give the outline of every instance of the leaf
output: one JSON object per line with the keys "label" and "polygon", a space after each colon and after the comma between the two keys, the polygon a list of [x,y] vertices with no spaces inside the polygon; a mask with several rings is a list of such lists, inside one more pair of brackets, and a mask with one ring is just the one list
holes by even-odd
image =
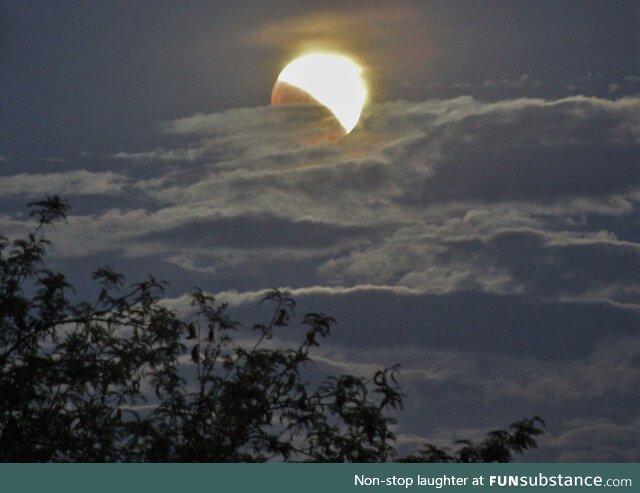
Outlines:
{"label": "leaf", "polygon": [[191,357],[193,361],[193,362],[198,363],[200,359],[199,346],[201,345],[197,344],[193,347],[193,348],[191,352]]}
{"label": "leaf", "polygon": [[187,328],[188,334],[186,338],[186,339],[191,340],[196,339],[197,335],[195,326],[192,322],[187,325]]}
{"label": "leaf", "polygon": [[279,312],[278,316],[274,324],[276,326],[286,326],[289,320],[289,317],[287,313],[284,309],[280,309]]}

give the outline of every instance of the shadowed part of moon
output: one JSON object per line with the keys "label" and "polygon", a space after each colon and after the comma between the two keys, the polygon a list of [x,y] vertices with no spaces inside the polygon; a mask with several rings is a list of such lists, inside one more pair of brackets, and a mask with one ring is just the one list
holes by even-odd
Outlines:
{"label": "shadowed part of moon", "polygon": [[279,80],[275,84],[272,92],[271,101],[271,105],[290,104],[303,104],[320,105],[322,104],[307,92],[295,86]]}
{"label": "shadowed part of moon", "polygon": [[307,129],[311,134],[308,143],[315,143],[338,140],[344,137],[347,133],[343,127],[330,109],[323,105],[306,91],[288,83],[278,80],[274,86],[271,98],[271,104],[275,106],[282,105],[294,105],[303,106],[307,105],[316,107],[321,111],[318,115],[318,119],[315,123],[315,130]]}

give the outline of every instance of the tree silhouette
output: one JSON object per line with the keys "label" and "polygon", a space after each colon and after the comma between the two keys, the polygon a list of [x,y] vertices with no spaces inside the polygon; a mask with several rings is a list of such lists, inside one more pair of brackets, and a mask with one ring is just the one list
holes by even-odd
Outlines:
{"label": "tree silhouette", "polygon": [[[92,274],[101,288],[94,303],[70,301],[72,288],[63,274],[46,269],[44,260],[49,243],[42,235],[44,228],[67,216],[68,203],[55,196],[29,204],[37,225],[26,237],[10,240],[0,236],[0,460],[16,462],[53,461],[253,462],[262,461],[384,462],[395,458],[395,438],[389,426],[393,421],[389,414],[402,406],[402,393],[397,382],[397,366],[380,370],[370,378],[348,375],[329,377],[315,387],[305,380],[305,368],[311,361],[310,350],[328,335],[335,320],[321,313],[306,313],[301,322],[306,329],[304,339],[294,348],[279,348],[268,342],[276,331],[293,323],[295,302],[287,292],[272,289],[262,301],[273,306],[273,316],[268,323],[254,325],[255,343],[238,345],[232,336],[242,326],[227,315],[225,305],[199,290],[190,295],[195,315],[184,321],[161,303],[164,284],[153,277],[127,287],[123,276],[105,265]],[[541,433],[539,417],[513,424],[513,432],[493,431],[478,445],[465,441],[455,453],[429,444],[400,461],[461,462],[511,461],[514,454],[536,447],[535,436]]]}

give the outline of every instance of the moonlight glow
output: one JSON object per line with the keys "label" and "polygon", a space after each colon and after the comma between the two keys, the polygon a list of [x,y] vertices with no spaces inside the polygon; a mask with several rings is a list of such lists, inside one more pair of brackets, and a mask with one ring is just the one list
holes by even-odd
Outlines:
{"label": "moonlight glow", "polygon": [[278,82],[282,82],[295,87],[307,93],[316,101],[330,110],[348,134],[355,127],[358,121],[367,96],[367,90],[361,75],[362,71],[361,67],[347,57],[333,54],[321,54],[309,54],[296,59],[285,67],[278,77]]}

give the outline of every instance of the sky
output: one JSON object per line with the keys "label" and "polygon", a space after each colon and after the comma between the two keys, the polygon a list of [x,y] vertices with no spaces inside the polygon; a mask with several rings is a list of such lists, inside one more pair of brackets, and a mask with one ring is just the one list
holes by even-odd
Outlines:
{"label": "sky", "polygon": [[[395,428],[400,449],[408,452],[426,440],[443,445],[456,438],[477,437],[527,416],[542,415],[548,426],[538,450],[523,457],[528,461],[640,461],[640,101],[640,3],[632,1],[514,1],[334,2],[288,1],[25,2],[9,0],[0,5],[0,229],[5,236],[19,236],[29,225],[25,203],[57,192],[73,205],[66,224],[48,234],[54,244],[49,263],[67,274],[83,296],[96,292],[89,273],[107,263],[133,281],[151,273],[170,282],[167,304],[186,311],[186,294],[198,286],[219,297],[249,327],[262,313],[256,303],[268,287],[290,288],[298,303],[297,314],[318,310],[334,316],[338,325],[316,354],[315,372],[371,374],[378,368],[399,363],[406,405]],[[303,133],[314,125],[315,112],[299,107],[269,106],[272,87],[285,63],[311,50],[331,50],[350,56],[362,66],[370,97],[355,131],[339,142],[310,144]],[[283,341],[296,340],[296,333],[282,335]]]}

